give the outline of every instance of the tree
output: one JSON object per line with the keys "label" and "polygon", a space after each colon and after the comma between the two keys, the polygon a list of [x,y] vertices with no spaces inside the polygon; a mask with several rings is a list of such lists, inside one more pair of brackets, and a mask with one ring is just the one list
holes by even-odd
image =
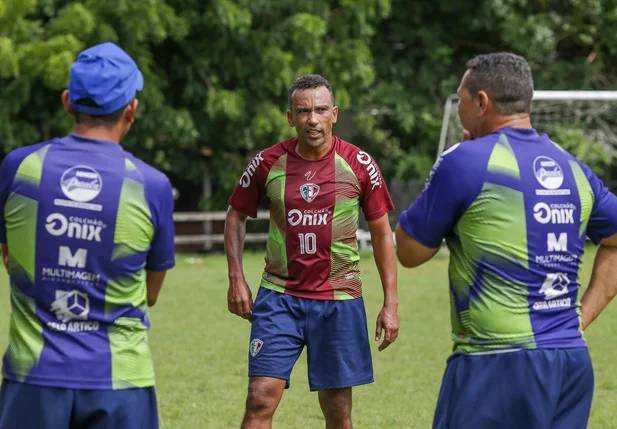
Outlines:
{"label": "tree", "polygon": [[[400,151],[390,151],[399,159],[391,159],[390,174],[404,179],[426,175],[435,158],[445,98],[455,92],[464,71],[466,61],[477,54],[499,51],[511,51],[525,56],[533,69],[536,89],[557,89],[617,89],[617,41],[614,29],[617,23],[617,3],[613,0],[574,0],[567,2],[556,0],[531,1],[522,0],[451,0],[445,2],[393,0],[391,17],[382,23],[372,46],[376,67],[376,84],[368,95],[366,103],[374,106],[383,112],[363,129],[358,141],[368,144],[373,141],[400,142]],[[583,154],[587,142],[575,133],[562,133],[566,147]],[[605,158],[591,152],[589,159],[600,170],[605,164]]]}

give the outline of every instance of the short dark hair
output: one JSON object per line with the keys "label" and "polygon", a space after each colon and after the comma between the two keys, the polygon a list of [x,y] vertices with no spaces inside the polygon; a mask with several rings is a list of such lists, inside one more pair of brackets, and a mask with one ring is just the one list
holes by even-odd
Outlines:
{"label": "short dark hair", "polygon": [[292,110],[292,97],[293,93],[297,90],[301,90],[312,89],[322,87],[326,87],[330,93],[332,100],[333,105],[334,103],[334,97],[332,88],[328,80],[321,76],[316,74],[308,74],[297,78],[293,83],[289,89],[288,94],[288,102],[289,110]]}
{"label": "short dark hair", "polygon": [[500,52],[476,56],[467,62],[466,66],[469,71],[466,80],[466,87],[470,94],[475,95],[479,90],[484,90],[493,102],[497,113],[503,115],[510,115],[520,113],[530,113],[534,89],[532,74],[528,62],[521,56],[512,53]]}
{"label": "short dark hair", "polygon": [[[95,115],[87,114],[82,112],[74,111],[74,116],[76,123],[84,123],[93,126],[104,126],[109,127],[114,125],[122,118],[123,112],[126,107],[125,106],[116,111],[105,115]],[[75,104],[91,107],[100,107],[95,101],[90,98],[83,98],[76,101]]]}

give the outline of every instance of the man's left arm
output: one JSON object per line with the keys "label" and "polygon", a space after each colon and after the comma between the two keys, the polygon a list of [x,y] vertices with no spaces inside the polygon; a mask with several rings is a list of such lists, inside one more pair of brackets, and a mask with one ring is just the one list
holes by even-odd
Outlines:
{"label": "man's left arm", "polygon": [[[352,161],[356,167],[356,173],[361,183],[361,206],[370,231],[374,257],[380,276],[384,293],[384,304],[377,318],[375,340],[379,341],[384,338],[378,348],[380,352],[397,339],[399,329],[397,283],[397,269],[392,232],[388,217],[388,212],[394,209],[394,205],[389,194],[387,187],[376,161],[367,152],[360,152]],[[372,174],[368,174],[369,168]]]}
{"label": "man's left arm", "polygon": [[384,293],[384,303],[381,311],[378,316],[376,324],[376,341],[380,341],[383,332],[384,333],[383,342],[379,345],[378,350],[381,351],[388,347],[398,336],[399,329],[398,306],[397,281],[397,266],[392,231],[389,222],[387,213],[379,218],[368,222],[373,250],[374,257],[379,273]]}
{"label": "man's left arm", "polygon": [[167,178],[155,188],[158,194],[152,196],[155,202],[153,211],[156,215],[155,224],[155,234],[148,253],[146,263],[146,278],[147,298],[148,306],[154,306],[158,298],[167,270],[171,269],[175,264],[174,224],[173,217],[174,202],[171,184]]}
{"label": "man's left arm", "polygon": [[452,230],[458,220],[476,187],[474,177],[460,178],[461,162],[460,152],[451,154],[459,145],[444,153],[433,168],[426,182],[424,190],[415,202],[401,214],[396,230],[396,236],[397,256],[402,265],[407,268],[417,267],[430,260],[439,250],[444,239]]}

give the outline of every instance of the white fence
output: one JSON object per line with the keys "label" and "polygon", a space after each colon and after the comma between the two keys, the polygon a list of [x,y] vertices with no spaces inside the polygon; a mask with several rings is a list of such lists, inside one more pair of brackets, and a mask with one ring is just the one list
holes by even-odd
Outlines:
{"label": "white fence", "polygon": [[[210,249],[213,243],[224,243],[224,235],[210,233],[212,230],[212,222],[225,222],[227,212],[221,211],[219,212],[177,212],[173,215],[175,223],[190,222],[203,222],[204,226],[204,234],[192,235],[175,235],[174,240],[177,245],[203,244],[205,249]],[[360,229],[356,232],[359,248],[363,250],[372,250],[370,232]],[[247,233],[244,240],[249,243],[267,242],[268,233]],[[269,210],[258,211],[256,219],[248,218],[250,221],[261,220],[269,220]]]}

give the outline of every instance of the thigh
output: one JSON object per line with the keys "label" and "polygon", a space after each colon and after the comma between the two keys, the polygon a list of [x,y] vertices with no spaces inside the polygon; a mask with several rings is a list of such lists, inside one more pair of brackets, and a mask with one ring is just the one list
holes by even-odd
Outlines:
{"label": "thigh", "polygon": [[311,391],[330,389],[342,389],[358,385],[374,382],[371,351],[368,333],[366,316],[363,299],[359,298],[352,300],[330,301],[312,301],[309,313],[306,339],[309,381]]}
{"label": "thigh", "polygon": [[75,390],[75,407],[71,429],[154,429],[159,428],[156,396],[154,388],[142,388],[119,390]]}
{"label": "thigh", "polygon": [[268,377],[286,380],[288,386],[291,372],[304,347],[305,326],[306,316],[304,300],[288,295],[266,289],[260,288],[253,307],[251,333],[250,337],[248,361],[249,365],[249,377]]}
{"label": "thigh", "polygon": [[497,427],[507,429],[533,428],[538,429],[550,429],[558,395],[558,388],[561,377],[559,368],[555,366],[550,357],[530,351],[519,351],[506,353],[479,356],[455,355],[449,361],[445,372],[436,408],[433,429],[492,429]]}
{"label": "thigh", "polygon": [[587,427],[591,407],[594,388],[594,376],[592,362],[587,348],[578,348],[576,349],[564,349],[560,351],[563,356],[564,364],[564,375],[561,388],[561,393],[558,401],[556,414],[553,424],[552,429],[568,429],[572,428],[583,429]]}
{"label": "thigh", "polygon": [[46,387],[14,382],[4,379],[0,388],[0,429],[31,428],[60,429],[69,429],[73,402],[73,390],[67,389]]}

